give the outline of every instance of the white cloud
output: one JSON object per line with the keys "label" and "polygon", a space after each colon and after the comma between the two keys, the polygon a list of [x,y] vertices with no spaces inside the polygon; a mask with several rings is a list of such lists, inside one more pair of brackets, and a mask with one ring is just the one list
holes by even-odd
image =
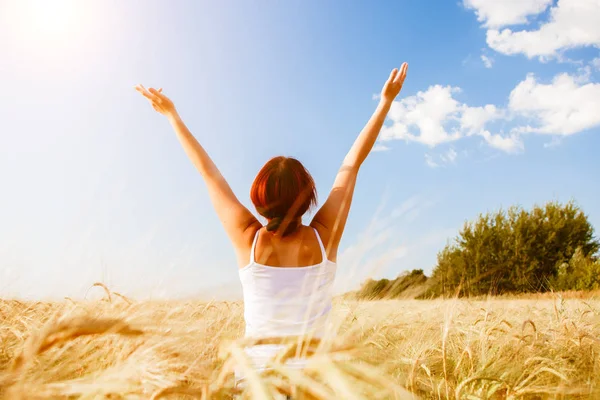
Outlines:
{"label": "white cloud", "polygon": [[573,78],[576,83],[580,84],[584,84],[589,82],[592,74],[592,68],[590,65],[586,65],[586,66],[578,68],[577,73],[578,71],[578,75],[574,76]]}
{"label": "white cloud", "polygon": [[538,14],[547,9],[550,4],[552,4],[552,0],[464,0],[463,3],[466,8],[473,9],[477,15],[479,21],[484,23],[486,27],[496,27],[528,23],[527,17]]}
{"label": "white cloud", "polygon": [[[433,147],[433,146],[460,138],[460,132],[447,132],[445,126],[460,108],[460,104],[451,95],[461,89],[444,86],[437,85],[429,87],[425,92],[420,91],[415,95],[394,102],[389,113],[389,118],[395,123],[391,126],[382,129],[381,140],[402,139],[419,142]],[[413,133],[418,130],[418,134]]]}
{"label": "white cloud", "polygon": [[494,59],[485,55],[481,55],[481,59],[485,67],[489,69],[490,68],[492,68],[494,61]]}
{"label": "white cloud", "polygon": [[[476,134],[483,136],[486,124],[496,119],[502,118],[504,112],[493,105],[487,105],[483,107],[471,107],[454,99],[453,94],[461,92],[459,88],[448,86],[435,85],[430,87],[425,91],[393,103],[389,115],[393,123],[382,130],[381,137],[382,141],[397,139],[418,142],[433,147],[446,142],[456,141],[463,137]],[[445,160],[441,159],[437,161],[430,155],[426,155],[426,163],[432,168],[456,159],[456,155],[448,154]],[[492,142],[485,140],[490,144],[497,143],[498,139]],[[501,149],[505,146],[496,146]],[[497,133],[495,137],[501,138]]]}
{"label": "white cloud", "polygon": [[375,144],[375,145],[372,149],[373,152],[380,152],[389,151],[390,149],[390,147],[377,143],[379,144]]}
{"label": "white cloud", "polygon": [[599,71],[600,71],[600,57],[593,59],[590,64],[595,69]]}
{"label": "white cloud", "polygon": [[552,148],[557,146],[561,144],[561,137],[557,136],[553,136],[550,142],[548,142],[543,145],[545,149],[546,148]]}
{"label": "white cloud", "polygon": [[[452,96],[460,92],[459,88],[438,85],[430,86],[428,90],[393,103],[390,113],[391,125],[383,128],[381,137],[382,141],[397,139],[418,142],[432,147],[474,135],[480,136],[489,146],[506,152],[513,153],[522,151],[524,146],[521,136],[530,133],[563,136],[574,134],[600,125],[600,83],[589,83],[590,67],[580,69],[580,75],[559,74],[549,83],[540,83],[531,73],[510,92],[507,108],[502,108],[489,104],[482,107],[472,107],[457,100]],[[432,168],[454,162],[457,155],[452,147],[446,154],[436,156],[430,153],[425,155],[425,162]],[[506,125],[508,130],[506,134],[501,131],[491,132],[488,125],[496,120]]]}
{"label": "white cloud", "polygon": [[435,162],[430,154],[425,154],[425,161],[428,166],[432,168],[436,168],[440,166]]}
{"label": "white cloud", "polygon": [[483,131],[481,135],[490,146],[497,149],[510,153],[513,153],[524,150],[524,146],[520,138],[517,134],[513,134],[509,136],[503,136],[496,134],[492,134],[488,131]]}
{"label": "white cloud", "polygon": [[469,107],[465,105],[462,110],[462,114],[460,118],[460,125],[467,135],[470,135],[482,132],[485,126],[488,122],[502,118],[504,116],[504,112],[493,105],[487,105],[483,107]]}
{"label": "white cloud", "polygon": [[430,168],[434,168],[443,167],[449,164],[455,164],[458,154],[454,148],[449,148],[447,151],[440,154],[435,154],[429,153],[425,154],[425,162]]}
{"label": "white cloud", "polygon": [[600,124],[600,83],[582,83],[578,81],[578,77],[567,74],[560,74],[549,84],[538,83],[535,76],[530,74],[512,90],[509,100],[509,108],[513,112],[533,119],[534,126],[517,127],[514,131],[559,135],[571,135],[596,126]]}
{"label": "white cloud", "polygon": [[501,27],[526,22],[527,15],[534,15],[542,13],[552,1],[545,0],[517,0],[509,1],[487,0],[464,0],[465,7],[474,9],[480,21],[488,27],[487,36],[487,44],[491,48],[505,55],[524,54],[529,58],[536,57],[543,59],[558,57],[562,51],[579,47],[593,46],[600,47],[600,0],[559,0],[555,7],[551,7],[548,20],[537,29],[516,31],[507,28],[500,30]]}
{"label": "white cloud", "polygon": [[441,159],[445,162],[450,163],[454,163],[457,157],[457,152],[452,148],[450,148],[445,154],[441,155]]}

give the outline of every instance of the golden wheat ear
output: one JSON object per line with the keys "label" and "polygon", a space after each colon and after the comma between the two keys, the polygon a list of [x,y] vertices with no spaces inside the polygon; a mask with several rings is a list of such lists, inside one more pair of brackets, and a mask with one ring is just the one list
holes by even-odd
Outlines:
{"label": "golden wheat ear", "polygon": [[112,303],[112,299],[111,292],[107,286],[103,283],[99,282],[95,282],[90,288],[90,289],[94,287],[101,287],[105,292],[107,296],[107,299],[109,303]]}
{"label": "golden wheat ear", "polygon": [[47,324],[38,334],[32,334],[26,341],[20,354],[13,359],[9,372],[0,383],[1,388],[3,383],[6,387],[18,382],[19,374],[26,372],[28,366],[32,364],[34,359],[39,355],[54,347],[83,336],[111,334],[116,334],[126,336],[138,336],[144,334],[142,330],[134,328],[124,321],[120,319],[102,318],[85,317],[74,317]]}

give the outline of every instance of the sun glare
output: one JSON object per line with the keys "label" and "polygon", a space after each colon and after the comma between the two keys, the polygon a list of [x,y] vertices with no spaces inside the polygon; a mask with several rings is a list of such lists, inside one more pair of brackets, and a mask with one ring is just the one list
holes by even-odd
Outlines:
{"label": "sun glare", "polygon": [[82,22],[85,1],[65,0],[15,0],[13,1],[8,1],[4,11],[11,17],[10,20],[16,29],[16,33],[31,38],[46,40],[62,39],[69,35],[76,34]]}
{"label": "sun glare", "polygon": [[75,21],[75,13],[74,4],[71,4],[72,2],[61,0],[55,1],[37,1],[30,5],[31,19],[34,26],[38,27],[38,29],[47,33],[52,32],[61,32],[68,31]]}

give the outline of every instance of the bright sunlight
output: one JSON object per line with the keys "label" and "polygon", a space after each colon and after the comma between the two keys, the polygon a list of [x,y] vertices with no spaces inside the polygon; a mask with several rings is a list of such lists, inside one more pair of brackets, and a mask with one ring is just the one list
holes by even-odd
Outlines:
{"label": "bright sunlight", "polygon": [[9,17],[8,22],[11,26],[11,31],[16,35],[26,40],[47,42],[50,41],[60,41],[68,39],[70,35],[77,35],[84,26],[84,19],[87,15],[86,10],[86,2],[70,0],[21,0],[19,1],[7,1],[2,6],[2,13]]}

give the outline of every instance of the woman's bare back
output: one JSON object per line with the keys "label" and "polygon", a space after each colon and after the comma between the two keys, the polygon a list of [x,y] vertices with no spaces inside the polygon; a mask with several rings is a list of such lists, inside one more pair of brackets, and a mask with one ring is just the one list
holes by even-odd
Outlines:
{"label": "woman's bare back", "polygon": [[321,248],[314,229],[308,226],[303,225],[290,235],[283,237],[276,235],[269,234],[263,229],[258,230],[258,236],[255,249],[254,262],[265,266],[285,268],[294,268],[312,266],[321,263],[323,260]]}

